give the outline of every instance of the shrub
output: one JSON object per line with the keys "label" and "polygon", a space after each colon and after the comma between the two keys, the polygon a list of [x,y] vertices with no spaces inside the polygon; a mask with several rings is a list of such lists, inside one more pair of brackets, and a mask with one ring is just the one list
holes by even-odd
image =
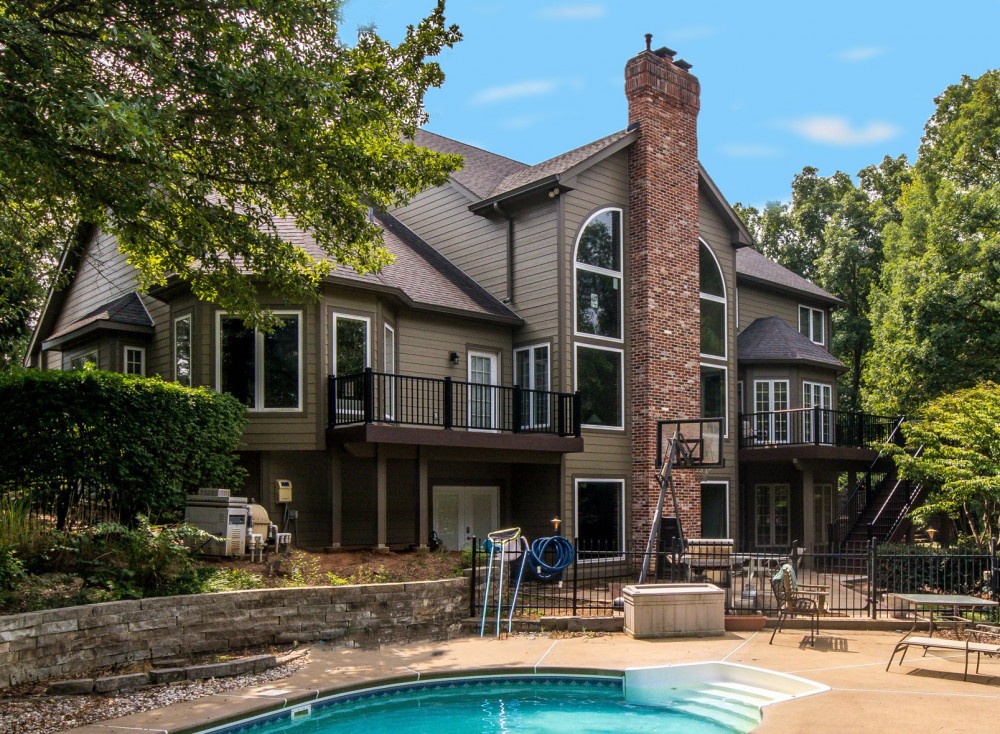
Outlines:
{"label": "shrub", "polygon": [[213,569],[203,580],[200,591],[205,592],[218,592],[260,589],[266,587],[265,581],[261,574],[238,568]]}
{"label": "shrub", "polygon": [[43,521],[32,516],[30,500],[23,492],[20,497],[12,493],[0,496],[0,542],[14,551],[20,558],[30,560],[43,555],[52,546],[52,530]]}
{"label": "shrub", "polygon": [[32,503],[56,509],[56,526],[64,528],[68,508],[82,499],[111,507],[119,521],[130,526],[141,513],[157,519],[176,519],[183,508],[185,495],[200,486],[239,486],[245,474],[233,453],[238,446],[246,420],[245,407],[234,398],[204,388],[192,389],[164,381],[92,370],[70,372],[25,370],[0,374],[0,483],[0,495],[28,489]]}
{"label": "shrub", "polygon": [[13,588],[19,581],[25,577],[25,572],[23,564],[17,556],[12,548],[0,546],[0,590],[8,590]]}

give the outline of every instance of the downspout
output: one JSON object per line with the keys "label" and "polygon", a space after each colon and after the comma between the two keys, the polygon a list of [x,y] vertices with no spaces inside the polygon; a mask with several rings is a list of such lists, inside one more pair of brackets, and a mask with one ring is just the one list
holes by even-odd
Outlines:
{"label": "downspout", "polygon": [[494,211],[501,215],[507,221],[506,248],[506,291],[502,302],[508,305],[512,303],[514,292],[514,220],[500,206],[499,202],[494,202],[493,207]]}

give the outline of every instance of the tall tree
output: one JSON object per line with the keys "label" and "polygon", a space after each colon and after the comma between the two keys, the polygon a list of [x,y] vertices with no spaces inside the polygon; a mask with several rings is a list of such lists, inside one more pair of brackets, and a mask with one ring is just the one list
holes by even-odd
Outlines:
{"label": "tall tree", "polygon": [[871,297],[874,347],[865,361],[865,404],[880,411],[911,412],[928,399],[985,380],[1000,380],[1000,70],[993,70],[976,79],[965,77],[937,98],[937,110],[927,123],[911,185],[904,186],[898,222],[889,222],[885,232],[886,261],[878,288]]}
{"label": "tall tree", "polygon": [[[243,2],[176,0],[0,0],[0,248],[6,266],[0,273],[0,324],[23,328],[23,304],[32,304],[39,291],[21,292],[30,263],[46,261],[67,242],[78,221],[93,223],[112,233],[148,288],[175,273],[198,294],[254,321],[262,320],[255,289],[262,285],[291,303],[317,297],[319,280],[337,263],[365,273],[390,262],[366,208],[395,206],[422,189],[442,182],[460,159],[420,149],[409,142],[424,118],[423,95],[444,80],[439,65],[427,60],[461,39],[457,27],[446,25],[443,0],[394,47],[366,29],[350,47],[339,38],[339,0],[263,0]],[[274,223],[284,218],[310,233],[330,258],[319,263],[279,236]]]}

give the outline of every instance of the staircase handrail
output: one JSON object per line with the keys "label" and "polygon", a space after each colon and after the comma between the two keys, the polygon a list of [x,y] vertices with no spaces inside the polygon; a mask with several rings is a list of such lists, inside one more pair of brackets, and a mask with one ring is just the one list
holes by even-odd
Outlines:
{"label": "staircase handrail", "polygon": [[[853,519],[848,518],[848,509],[856,504],[856,500],[863,487],[869,483],[871,476],[887,451],[884,445],[863,476],[857,483],[855,487],[831,522],[831,528],[834,532],[839,528],[841,520],[850,520],[849,524],[845,523],[847,530],[842,537],[831,537],[831,547],[839,550],[850,534],[850,531],[860,518],[866,508],[862,508],[853,512]],[[893,442],[905,421],[905,415],[899,417],[896,424],[885,443],[888,444]]]}

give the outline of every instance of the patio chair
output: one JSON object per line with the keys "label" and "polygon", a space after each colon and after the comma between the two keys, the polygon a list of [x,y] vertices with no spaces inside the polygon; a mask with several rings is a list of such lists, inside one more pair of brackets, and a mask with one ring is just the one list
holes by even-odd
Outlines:
{"label": "patio chair", "polygon": [[769,644],[773,644],[775,634],[779,631],[784,620],[789,617],[807,617],[811,618],[810,633],[810,645],[815,646],[815,638],[819,630],[819,617],[822,607],[818,597],[823,592],[800,590],[795,580],[794,571],[789,563],[784,563],[771,579],[772,590],[778,605],[778,617]]}

